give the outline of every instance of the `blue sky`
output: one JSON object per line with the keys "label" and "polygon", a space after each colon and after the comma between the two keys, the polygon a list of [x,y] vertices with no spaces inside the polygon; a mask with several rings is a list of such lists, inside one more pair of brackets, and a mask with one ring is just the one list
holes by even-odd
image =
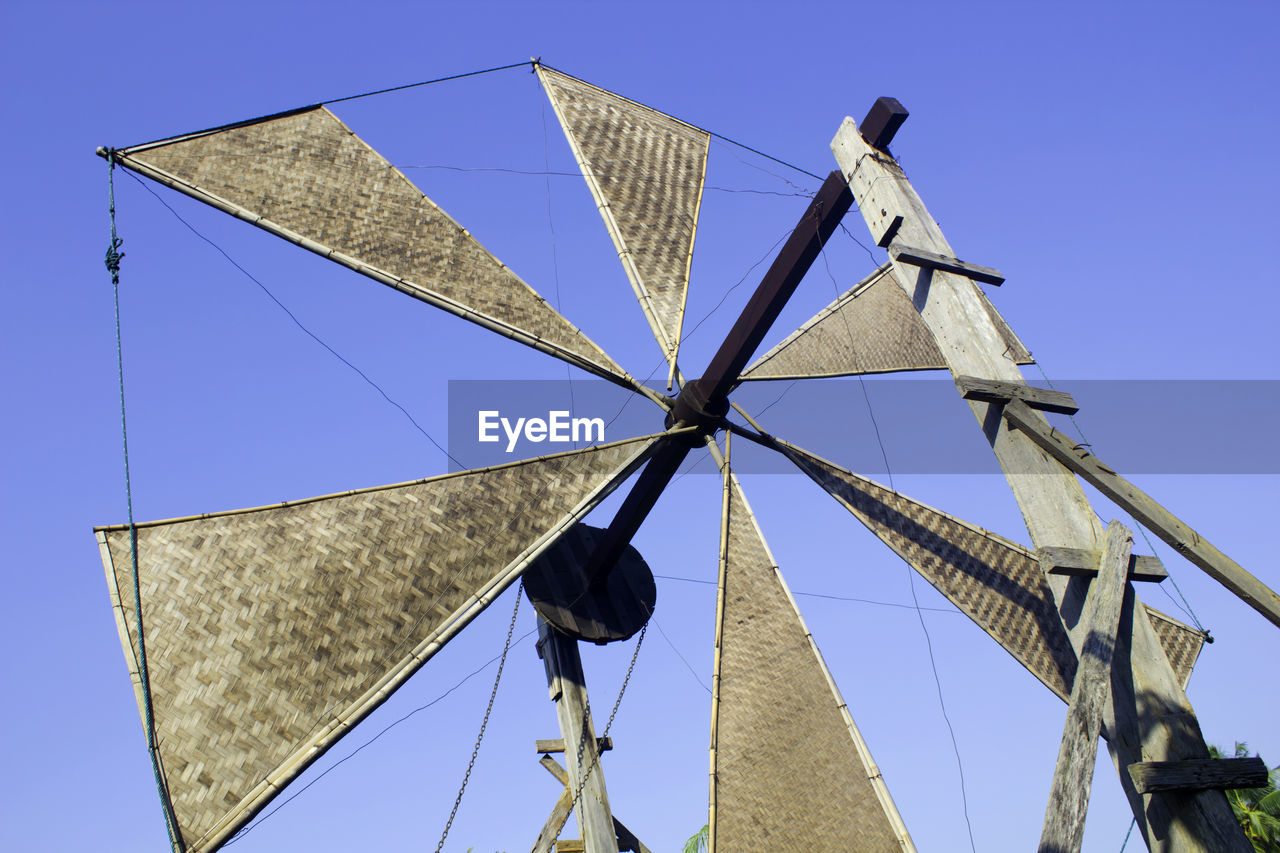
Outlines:
{"label": "blue sky", "polygon": [[[1275,4],[727,4],[208,4],[9,2],[0,13],[5,282],[4,524],[8,589],[2,848],[15,850],[164,849],[164,831],[91,527],[125,520],[111,288],[105,269],[107,170],[94,151],[393,85],[542,57],[548,63],[818,174],[835,167],[827,146],[844,115],[860,119],[877,95],[895,95],[912,111],[893,148],[960,255],[1007,274],[992,299],[1053,379],[1277,379],[1273,326],[1280,301],[1271,253],[1277,231]],[[123,319],[135,509],[140,521],[255,505],[443,473],[442,454],[360,378],[305,335],[265,294],[173,213],[245,267],[313,332],[377,382],[443,442],[449,379],[566,379],[564,365],[470,327],[177,196],[117,175]],[[1038,835],[1065,707],[920,580],[927,639],[902,564],[804,477],[754,475],[743,484],[787,578],[799,602],[921,850],[964,849],[967,813],[979,851],[1025,850]],[[541,173],[574,167],[534,78],[524,69],[337,105],[333,110],[634,374],[643,375],[660,360],[580,181]],[[659,579],[659,609],[613,731],[607,778],[615,811],[654,850],[672,850],[704,822],[719,484],[697,473],[680,478],[636,540]],[[314,784],[230,850],[434,848],[465,767],[493,677],[492,666],[435,700],[498,653],[515,598],[511,591],[310,773],[304,785],[406,714],[431,703]],[[818,181],[729,145],[713,143],[686,324],[710,316],[683,348],[685,372],[698,373],[759,278],[749,271],[793,224]],[[446,850],[515,850],[530,845],[558,791],[537,763],[531,740],[558,736],[529,638],[514,646],[486,741]],[[1280,761],[1275,719],[1277,630],[1159,542],[1155,546],[1200,621],[1213,632],[1188,690],[1210,742],[1248,741],[1272,765]],[[1270,535],[1280,477],[1167,473],[1134,480],[1274,588],[1280,585]],[[1028,540],[1012,498],[999,476],[898,475],[899,490],[1021,542]],[[841,234],[767,339],[772,345],[881,261]],[[1130,819],[1106,755],[1100,757],[1085,849],[1118,850]],[[596,705],[612,705],[632,645],[584,652]],[[1257,426],[1237,409],[1187,443],[1230,443]],[[929,642],[963,770],[965,796],[930,664]],[[1151,605],[1189,620],[1163,590],[1141,591]],[[1091,432],[1087,398],[1079,420],[1104,460],[1107,437]],[[1155,407],[1144,413],[1153,435],[1167,426]],[[845,224],[866,244],[862,223],[852,214]],[[526,605],[516,636],[533,627]]]}

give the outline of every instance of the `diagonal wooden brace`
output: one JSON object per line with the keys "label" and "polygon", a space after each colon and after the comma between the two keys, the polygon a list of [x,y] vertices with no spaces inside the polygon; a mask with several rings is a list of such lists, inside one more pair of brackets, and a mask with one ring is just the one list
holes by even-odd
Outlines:
{"label": "diagonal wooden brace", "polygon": [[[544,838],[555,839],[562,829],[572,808],[572,793],[568,787],[569,779],[567,770],[548,754],[539,759],[541,764],[565,787],[539,837],[539,844]],[[652,853],[615,815],[613,821],[620,853]],[[534,849],[536,853],[540,849],[536,844]]]}
{"label": "diagonal wooden brace", "polygon": [[1098,460],[1092,453],[1056,432],[1022,400],[1012,399],[1004,408],[1003,417],[1052,457],[1088,482],[1180,553],[1280,628],[1280,596],[1224,554],[1153,499]]}

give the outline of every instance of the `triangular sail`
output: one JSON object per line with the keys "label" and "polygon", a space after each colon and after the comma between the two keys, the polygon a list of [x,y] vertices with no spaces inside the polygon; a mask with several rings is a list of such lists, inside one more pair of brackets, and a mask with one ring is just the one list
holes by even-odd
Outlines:
{"label": "triangular sail", "polygon": [[118,151],[112,155],[123,165],[412,296],[563,359],[603,377],[634,384],[612,360],[391,165],[321,105],[258,121]]}
{"label": "triangular sail", "polygon": [[[137,541],[149,669],[165,783],[188,851],[212,851],[238,830],[284,786],[384,700],[513,581],[530,562],[647,459],[654,438],[643,438],[492,468],[263,508],[137,525]],[[129,527],[99,528],[98,536],[127,659],[138,686]]]}
{"label": "triangular sail", "polygon": [[[1035,554],[1009,540],[917,502],[790,445],[778,445],[807,474],[1060,697],[1068,701],[1076,670],[1076,657]],[[1148,608],[1170,663],[1180,681],[1186,684],[1203,639],[1198,632]]]}
{"label": "triangular sail", "polygon": [[[917,370],[945,369],[947,365],[932,336],[908,297],[894,279],[891,265],[886,264],[842,295],[748,367],[742,376],[742,380],[769,380],[830,377]],[[1033,358],[979,290],[981,296],[1006,344],[1010,356],[1017,364],[1030,364]]]}
{"label": "triangular sail", "polygon": [[539,64],[537,70],[654,334],[674,370],[681,333],[693,246],[704,181],[710,134],[653,109],[634,102]]}
{"label": "triangular sail", "polygon": [[726,469],[723,510],[712,734],[711,852],[850,850],[898,853],[915,849],[878,770],[810,636],[736,480]]}

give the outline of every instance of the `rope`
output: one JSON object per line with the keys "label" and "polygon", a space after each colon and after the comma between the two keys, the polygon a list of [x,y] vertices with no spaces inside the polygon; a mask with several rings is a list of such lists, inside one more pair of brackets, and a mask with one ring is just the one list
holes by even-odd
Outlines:
{"label": "rope", "polygon": [[436,849],[435,853],[441,853],[459,808],[475,764],[493,708],[508,653],[512,644],[512,638],[523,595],[523,581],[517,591],[516,600],[494,682],[484,716],[459,790]]}
{"label": "rope", "polygon": [[114,191],[115,152],[108,152],[108,170],[110,241],[105,257],[105,264],[110,274],[113,288],[118,376],[120,392],[120,405],[125,487],[130,543],[131,569],[137,645],[137,662],[142,698],[147,744],[157,791],[160,798],[172,849],[176,851],[185,850],[162,771],[158,747],[145,645],[139,571],[137,527],[134,520],[128,448],[119,288],[120,263],[124,256],[119,250],[123,242],[117,233]]}

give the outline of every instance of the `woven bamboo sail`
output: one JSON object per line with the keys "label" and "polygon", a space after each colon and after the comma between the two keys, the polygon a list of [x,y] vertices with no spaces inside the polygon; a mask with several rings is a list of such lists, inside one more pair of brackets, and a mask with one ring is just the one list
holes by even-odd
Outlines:
{"label": "woven bamboo sail", "polygon": [[710,135],[654,109],[631,101],[539,64],[536,69],[564,130],[647,319],[673,370],[680,341],[694,239],[702,194]]}
{"label": "woven bamboo sail", "polygon": [[735,853],[825,850],[854,850],[872,853],[899,853],[915,849],[878,770],[804,624],[736,480],[726,469],[721,538],[721,560],[712,728],[711,852]]}
{"label": "woven bamboo sail", "polygon": [[[1015,543],[929,507],[789,445],[780,445],[797,465],[1064,701],[1069,699],[1076,668],[1076,657],[1035,554]],[[1148,607],[1147,610],[1175,674],[1185,686],[1203,642],[1202,634]]]}
{"label": "woven bamboo sail", "polygon": [[314,107],[259,121],[118,151],[115,158],[123,165],[272,232],[401,291],[534,346],[607,378],[625,377],[623,370],[391,165],[324,107]]}
{"label": "woven bamboo sail", "polygon": [[[886,264],[842,295],[748,367],[742,376],[742,380],[770,380],[831,377],[888,372],[945,369],[947,365],[932,336],[906,294],[893,278],[892,265]],[[977,290],[1007,346],[1010,357],[1020,364],[1034,363],[1030,354],[982,293]]]}
{"label": "woven bamboo sail", "polygon": [[[137,539],[149,669],[165,782],[187,851],[212,851],[250,820],[278,791],[378,705],[521,574],[523,568],[644,462],[655,442],[651,436],[493,468],[263,508],[137,525]],[[138,686],[129,528],[120,525],[97,530],[127,660]]]}

